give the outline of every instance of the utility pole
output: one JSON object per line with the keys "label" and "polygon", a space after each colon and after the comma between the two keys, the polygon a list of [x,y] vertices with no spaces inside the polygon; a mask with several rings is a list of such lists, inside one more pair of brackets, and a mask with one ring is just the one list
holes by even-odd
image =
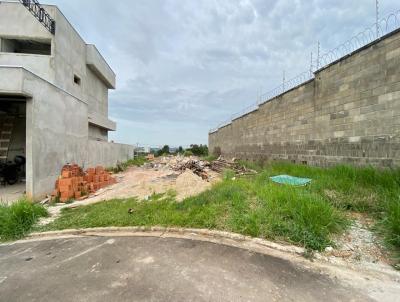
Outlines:
{"label": "utility pole", "polygon": [[318,41],[317,52],[317,59],[316,66],[317,64],[316,68],[318,71],[320,63],[320,61],[319,63],[320,57],[320,41]]}
{"label": "utility pole", "polygon": [[375,0],[376,4],[376,38],[379,38],[380,35],[379,30],[379,0]]}

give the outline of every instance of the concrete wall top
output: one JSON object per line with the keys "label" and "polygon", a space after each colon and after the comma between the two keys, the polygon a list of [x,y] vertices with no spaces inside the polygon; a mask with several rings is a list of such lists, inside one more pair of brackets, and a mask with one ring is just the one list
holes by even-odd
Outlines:
{"label": "concrete wall top", "polygon": [[[3,36],[17,38],[32,38],[44,40],[51,40],[53,36],[44,26],[37,21],[32,23],[32,18],[34,18],[31,13],[29,13],[25,7],[18,2],[12,2],[0,1],[0,24],[4,24],[7,26],[0,26],[0,36]],[[55,7],[51,6],[45,7],[51,15],[54,15]],[[21,26],[21,24],[25,24],[30,26]]]}
{"label": "concrete wall top", "polygon": [[103,117],[104,116],[94,113],[88,113],[88,117],[89,123],[108,130],[115,131],[116,129],[116,124],[115,122]]}
{"label": "concrete wall top", "polygon": [[89,105],[84,101],[78,98],[54,84],[39,76],[31,71],[24,68],[20,66],[4,66],[0,65],[0,78],[7,78],[11,80],[7,81],[4,81],[0,87],[0,94],[11,95],[18,95],[32,98],[38,88],[26,90],[26,76],[33,76],[37,79],[48,85],[52,86],[57,89],[61,92],[70,96],[77,101],[86,105]]}
{"label": "concrete wall top", "polygon": [[9,81],[5,81],[0,87],[0,94],[9,95],[21,95],[25,96],[25,92],[23,90],[23,72],[22,68],[14,68],[7,66],[0,66],[0,78],[5,78],[7,75],[7,77],[13,79]]}
{"label": "concrete wall top", "polygon": [[88,44],[86,46],[86,63],[93,72],[106,83],[109,89],[116,89],[116,76],[112,69],[109,66],[105,60],[95,46],[96,45]]}

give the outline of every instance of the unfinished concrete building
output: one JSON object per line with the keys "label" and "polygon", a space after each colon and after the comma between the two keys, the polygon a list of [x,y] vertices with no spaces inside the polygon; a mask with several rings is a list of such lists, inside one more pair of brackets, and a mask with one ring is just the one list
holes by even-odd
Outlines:
{"label": "unfinished concrete building", "polygon": [[[0,4],[0,136],[1,147],[0,160],[5,161],[13,160],[16,155],[23,155],[26,159],[26,192],[29,197],[39,198],[51,192],[60,169],[65,163],[76,163],[84,167],[89,167],[98,165],[111,166],[118,161],[123,161],[133,157],[134,150],[133,146],[108,143],[108,132],[116,130],[116,123],[108,119],[108,90],[116,88],[116,75],[93,44],[88,44],[84,41],[56,6],[41,6],[44,10],[35,18],[34,3],[29,1],[17,2],[1,2]],[[51,16],[54,28],[45,25],[42,12]]]}

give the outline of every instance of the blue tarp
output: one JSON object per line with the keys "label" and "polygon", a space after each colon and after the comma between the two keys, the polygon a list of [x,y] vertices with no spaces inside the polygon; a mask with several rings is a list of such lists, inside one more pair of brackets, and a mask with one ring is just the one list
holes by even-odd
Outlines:
{"label": "blue tarp", "polygon": [[303,178],[295,177],[288,175],[277,175],[279,176],[270,177],[271,180],[276,183],[283,184],[287,184],[297,186],[304,186],[311,182],[313,180],[308,178]]}

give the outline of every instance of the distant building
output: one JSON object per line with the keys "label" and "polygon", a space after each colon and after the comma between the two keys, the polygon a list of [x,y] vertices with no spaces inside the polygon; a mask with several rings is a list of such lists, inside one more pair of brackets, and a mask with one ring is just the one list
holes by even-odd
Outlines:
{"label": "distant building", "polygon": [[178,148],[174,147],[170,147],[170,153],[173,154],[174,154],[178,152]]}
{"label": "distant building", "polygon": [[150,147],[136,147],[135,149],[135,153],[138,154],[149,154],[151,152]]}

